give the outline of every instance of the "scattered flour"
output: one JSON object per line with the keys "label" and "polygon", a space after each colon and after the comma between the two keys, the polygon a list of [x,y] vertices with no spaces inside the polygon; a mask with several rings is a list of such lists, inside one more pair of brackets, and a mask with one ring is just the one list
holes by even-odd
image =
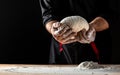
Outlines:
{"label": "scattered flour", "polygon": [[101,65],[96,62],[90,61],[85,61],[81,63],[76,67],[79,69],[107,69],[105,68],[109,69],[107,68],[111,69],[111,67]]}
{"label": "scattered flour", "polygon": [[[98,62],[89,61],[85,61],[83,62],[76,66],[77,65],[73,66],[69,66],[69,65],[64,66],[58,65],[60,66],[54,65],[49,65],[51,66],[47,65],[42,65],[38,66],[40,65],[36,66],[32,65],[33,66],[29,65],[31,66],[17,66],[16,64],[16,66],[0,67],[0,73],[11,73],[10,75],[14,75],[12,73],[16,73],[16,75],[23,75],[21,74],[30,75],[39,75],[37,74],[41,75],[45,75],[43,74],[48,75],[120,75],[120,65],[116,66],[118,65],[103,65],[96,63]],[[2,74],[0,74],[0,75],[4,75]]]}

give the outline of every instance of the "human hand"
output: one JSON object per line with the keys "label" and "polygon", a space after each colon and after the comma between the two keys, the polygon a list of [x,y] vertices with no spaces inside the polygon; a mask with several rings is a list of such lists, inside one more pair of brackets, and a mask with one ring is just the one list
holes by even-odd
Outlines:
{"label": "human hand", "polygon": [[83,43],[90,43],[94,41],[95,39],[96,33],[95,29],[91,26],[90,26],[88,31],[87,31],[84,29],[77,33],[77,37],[76,38],[78,42]]}
{"label": "human hand", "polygon": [[[95,40],[96,32],[100,32],[100,31],[103,31],[109,28],[109,25],[108,22],[103,18],[102,17],[96,17],[94,20],[89,23],[89,26],[90,27],[88,31],[83,30],[77,34],[79,34],[79,37],[77,36],[78,37],[78,41],[82,43],[89,43]],[[88,37],[89,40],[87,40],[87,37]],[[88,36],[86,37],[86,36]],[[91,40],[89,41],[89,40]]]}
{"label": "human hand", "polygon": [[77,39],[77,33],[83,29],[88,30],[89,28],[89,24],[88,23],[83,17],[79,16],[69,16],[64,18],[59,22],[54,23],[51,30],[52,30],[52,34],[55,39],[59,42],[63,43],[64,44],[75,42],[77,41],[76,37]]}
{"label": "human hand", "polygon": [[70,43],[75,42],[78,40],[74,37],[78,34],[77,33],[72,31],[72,29],[68,26],[70,25],[63,24],[59,22],[55,22],[55,24],[54,22],[51,29],[51,33],[54,38],[59,42],[63,44],[67,44]]}

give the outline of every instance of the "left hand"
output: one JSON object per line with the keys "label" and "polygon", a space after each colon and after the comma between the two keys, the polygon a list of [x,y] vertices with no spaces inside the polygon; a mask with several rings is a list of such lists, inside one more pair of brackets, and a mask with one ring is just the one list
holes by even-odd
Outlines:
{"label": "left hand", "polygon": [[91,26],[90,26],[88,31],[87,31],[84,29],[81,31],[77,33],[77,38],[75,38],[79,41],[77,42],[84,43],[90,43],[94,41],[95,39],[96,33],[95,29]]}

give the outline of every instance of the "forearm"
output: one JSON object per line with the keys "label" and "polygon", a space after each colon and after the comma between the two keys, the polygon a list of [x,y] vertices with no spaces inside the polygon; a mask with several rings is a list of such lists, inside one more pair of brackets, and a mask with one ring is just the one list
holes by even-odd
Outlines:
{"label": "forearm", "polygon": [[108,23],[104,18],[100,17],[96,17],[94,20],[89,23],[90,25],[94,27],[97,32],[105,30],[109,28],[109,24]]}

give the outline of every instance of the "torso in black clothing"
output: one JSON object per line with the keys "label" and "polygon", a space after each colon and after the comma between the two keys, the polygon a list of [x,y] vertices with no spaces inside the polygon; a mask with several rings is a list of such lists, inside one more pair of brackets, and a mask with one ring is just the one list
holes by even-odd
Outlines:
{"label": "torso in black clothing", "polygon": [[[78,15],[84,17],[88,22],[92,21],[95,17],[100,16],[107,18],[105,17],[109,16],[105,14],[108,13],[107,8],[107,0],[103,2],[100,0],[42,0],[46,3],[44,4],[42,4],[43,2],[41,1],[41,5],[43,9],[43,16],[44,24],[48,22],[50,20],[57,20],[59,21],[65,17],[74,15]],[[78,43],[66,44],[68,45],[63,45],[63,48],[66,49],[62,51],[64,52],[59,52],[59,43],[53,39],[52,39],[50,55],[50,63],[61,64],[79,64],[80,62],[89,60],[93,61],[97,61],[97,60],[93,51],[90,45],[88,44],[81,44],[77,42]],[[98,33],[97,33],[95,41],[96,45],[98,48],[100,52],[100,59],[101,63],[110,63],[111,46],[111,36],[109,32],[109,29]],[[67,55],[65,54],[69,54],[69,56]],[[67,49],[67,53],[66,51]]]}

